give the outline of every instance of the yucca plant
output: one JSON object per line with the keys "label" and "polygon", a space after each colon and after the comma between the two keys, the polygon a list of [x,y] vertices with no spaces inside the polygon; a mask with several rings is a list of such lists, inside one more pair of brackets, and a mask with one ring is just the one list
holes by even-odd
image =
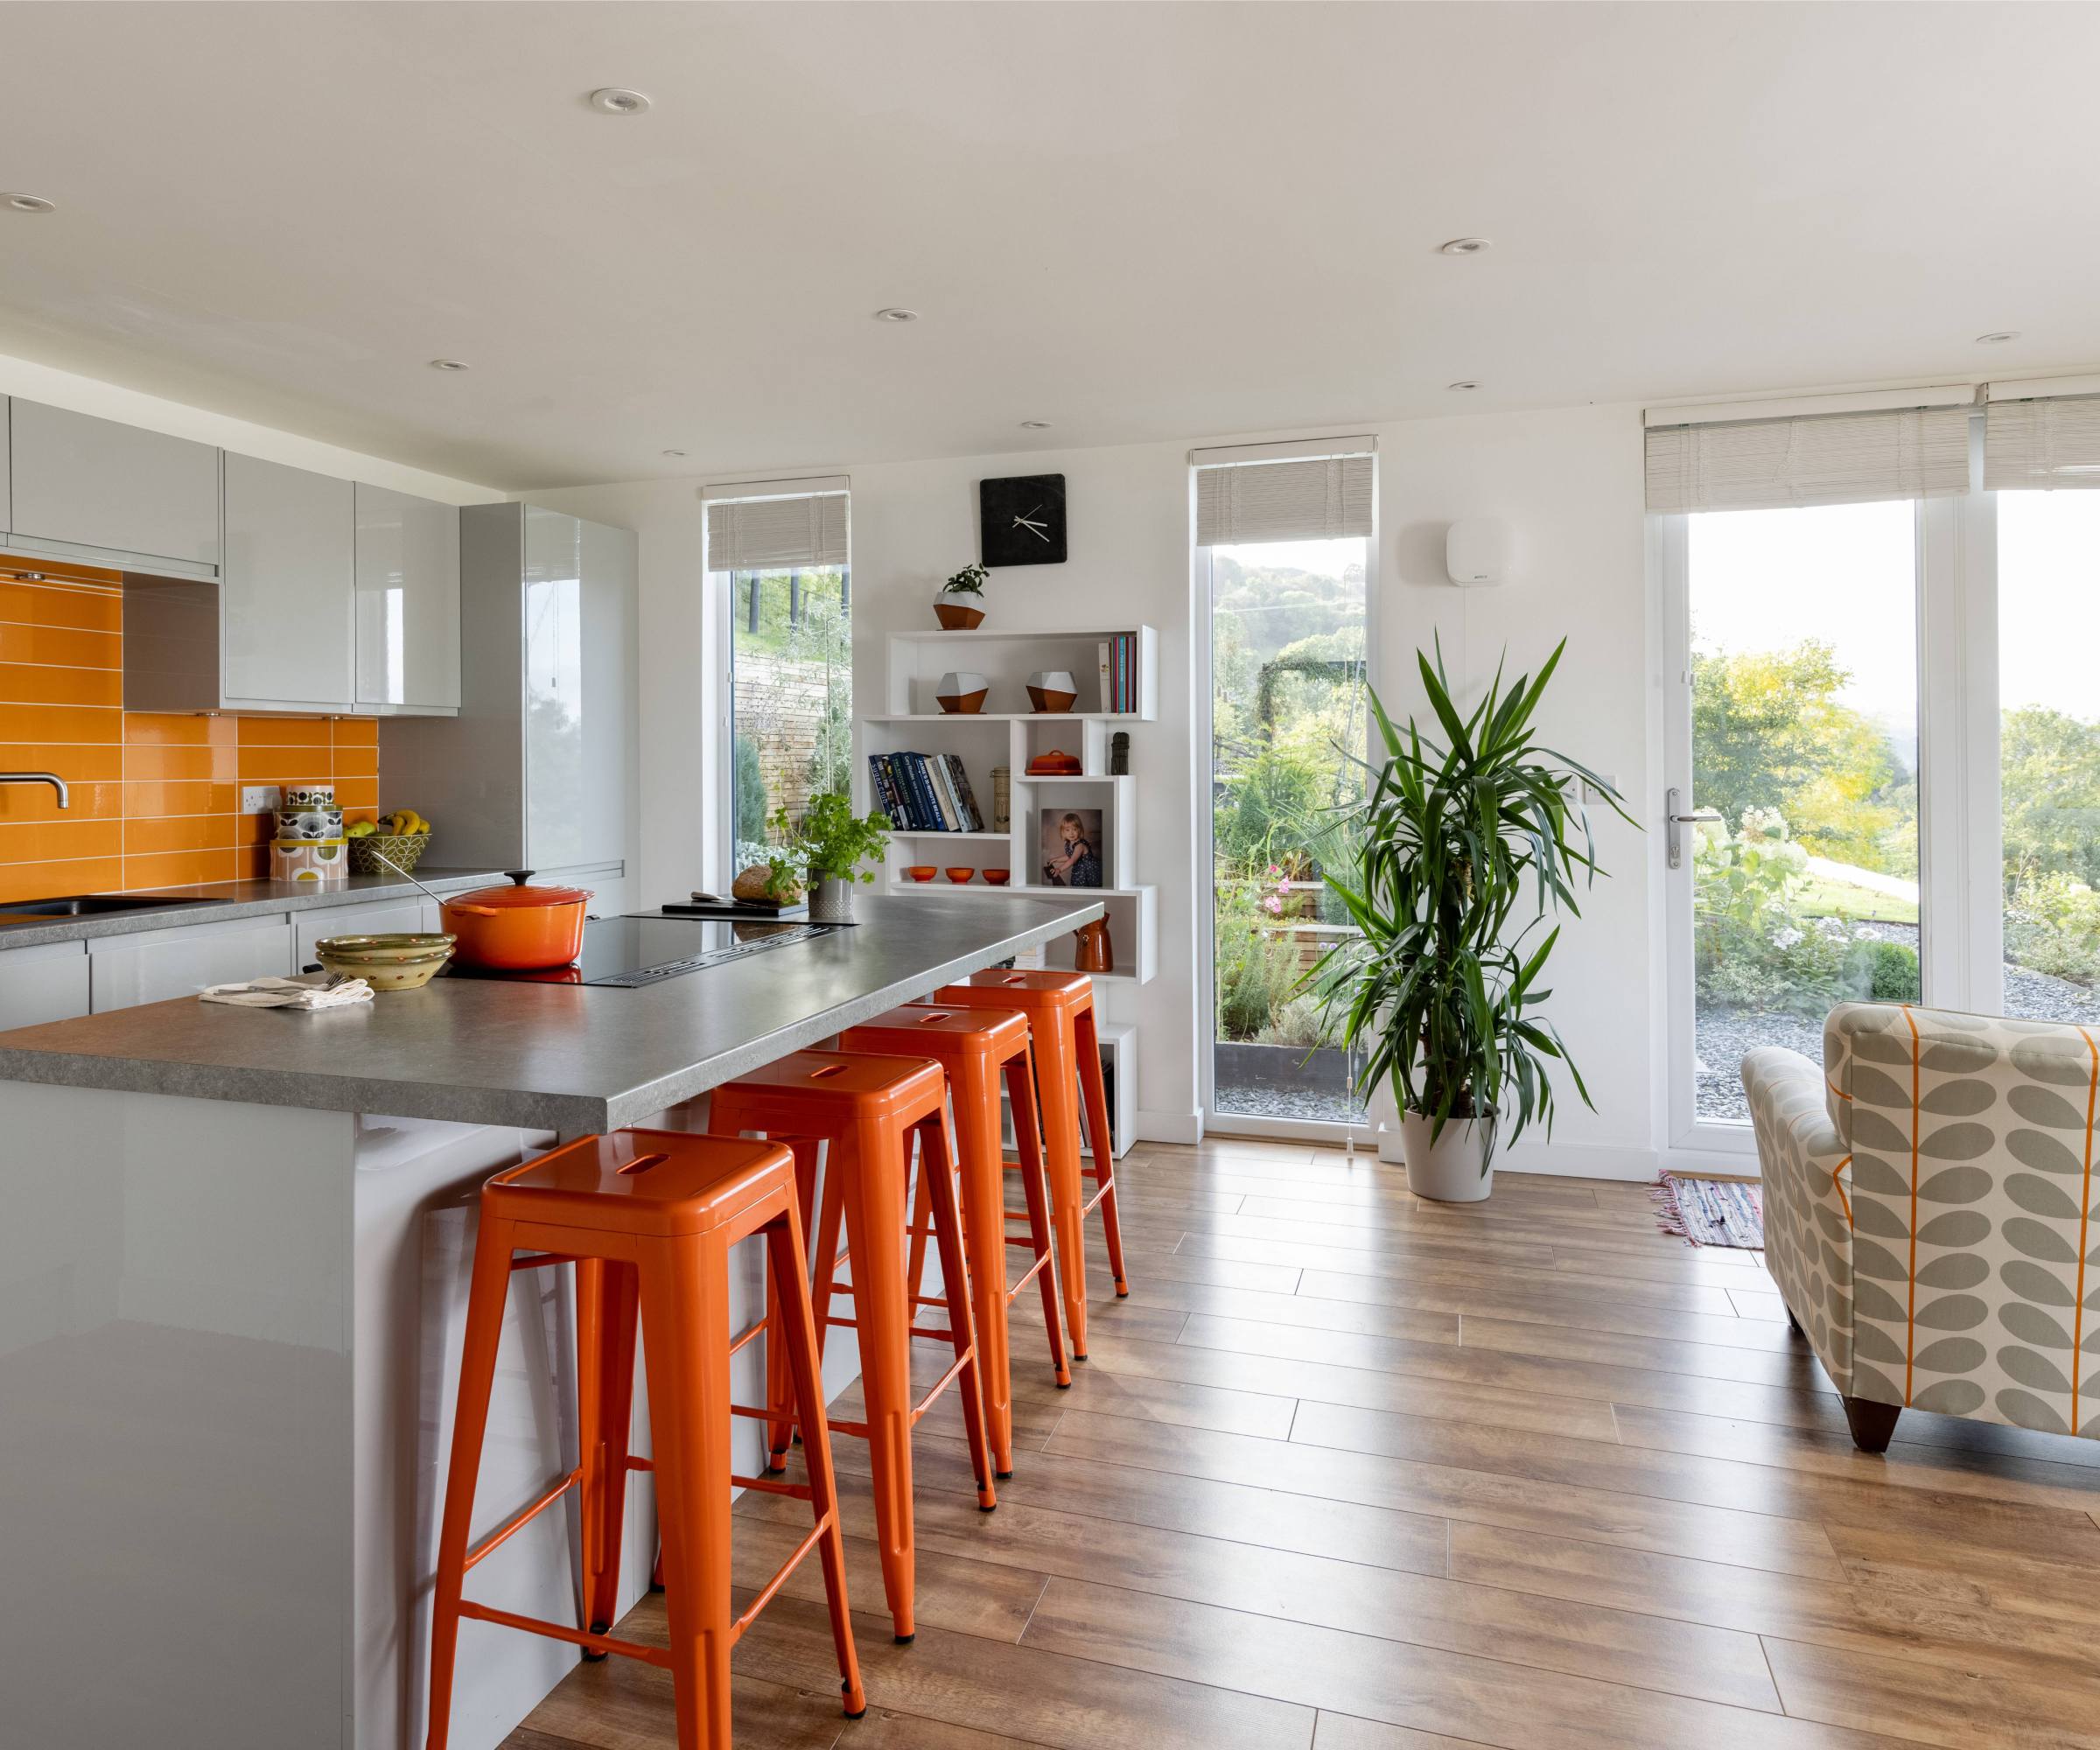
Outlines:
{"label": "yucca plant", "polygon": [[1564,639],[1534,677],[1522,676],[1505,690],[1502,670],[1471,717],[1460,716],[1441,656],[1417,652],[1420,676],[1443,740],[1425,738],[1413,721],[1396,730],[1375,693],[1369,700],[1383,759],[1355,761],[1367,774],[1367,796],[1340,820],[1352,879],[1328,878],[1360,934],[1329,948],[1312,976],[1330,1015],[1339,1015],[1344,1041],[1364,1054],[1356,1087],[1364,1094],[1388,1080],[1400,1110],[1431,1120],[1432,1141],[1452,1119],[1480,1123],[1483,1175],[1500,1139],[1513,1140],[1536,1120],[1550,1133],[1554,1097],[1544,1060],[1560,1060],[1586,1106],[1591,1098],[1553,1023],[1533,1012],[1551,993],[1539,983],[1560,933],[1557,923],[1533,944],[1551,908],[1579,915],[1573,884],[1600,875],[1586,814],[1571,797],[1585,783],[1631,824],[1615,789],[1587,767],[1534,741],[1534,715],[1566,644]]}

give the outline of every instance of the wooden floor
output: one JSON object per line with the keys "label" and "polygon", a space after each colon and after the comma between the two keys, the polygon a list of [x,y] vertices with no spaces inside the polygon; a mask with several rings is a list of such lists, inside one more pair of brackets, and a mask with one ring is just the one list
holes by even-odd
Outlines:
{"label": "wooden floor", "polygon": [[[1096,1245],[1091,1354],[1068,1392],[1052,1389],[1038,1320],[1016,1328],[1017,1470],[993,1515],[978,1514],[952,1393],[919,1430],[919,1635],[893,1647],[873,1555],[864,1446],[838,1439],[852,1591],[871,1712],[843,1721],[814,1561],[743,1641],[734,1699],[738,1750],[986,1750],[1016,1743],[1098,1750],[1777,1750],[1826,1746],[2100,1746],[2100,1445],[1908,1413],[1885,1460],[1853,1451],[1831,1385],[1788,1326],[1757,1254],[1690,1249],[1657,1234],[1644,1186],[1500,1174],[1491,1203],[1465,1208],[1415,1202],[1395,1171],[1306,1147],[1222,1142],[1194,1150],[1146,1146],[1120,1168],[1131,1296],[1115,1302]],[[674,1745],[668,1677],[618,1658],[578,1669],[508,1741],[508,1750]],[[739,1505],[738,1578],[760,1583],[806,1523],[803,1504],[750,1494]],[[662,1642],[662,1600],[647,1600],[621,1632]]]}

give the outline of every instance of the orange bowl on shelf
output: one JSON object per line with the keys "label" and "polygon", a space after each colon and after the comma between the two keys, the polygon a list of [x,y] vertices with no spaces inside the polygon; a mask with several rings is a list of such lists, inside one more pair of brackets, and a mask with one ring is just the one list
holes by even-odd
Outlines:
{"label": "orange bowl on shelf", "polygon": [[976,872],[974,867],[960,866],[948,866],[944,872],[949,882],[959,885],[968,883]]}
{"label": "orange bowl on shelf", "polygon": [[1005,868],[992,869],[988,867],[981,872],[987,884],[994,886],[1004,886],[1009,882],[1011,871]]}
{"label": "orange bowl on shelf", "polygon": [[936,865],[909,865],[905,868],[904,872],[908,878],[915,882],[923,883],[933,881],[937,872]]}

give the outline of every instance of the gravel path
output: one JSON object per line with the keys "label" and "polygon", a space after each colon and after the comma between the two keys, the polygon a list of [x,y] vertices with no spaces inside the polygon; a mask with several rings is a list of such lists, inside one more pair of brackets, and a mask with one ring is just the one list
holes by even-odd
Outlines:
{"label": "gravel path", "polygon": [[[1819,1062],[1822,1056],[1822,1018],[1730,1007],[1701,1008],[1696,1020],[1695,1104],[1698,1117],[1707,1121],[1747,1123],[1749,1116],[1740,1077],[1740,1059],[1752,1047],[1769,1045],[1785,1046]],[[2006,963],[2004,1012],[2011,1018],[2100,1024],[2100,990]],[[1917,946],[1920,934],[1915,925],[1874,923],[1864,927],[1880,938]]]}

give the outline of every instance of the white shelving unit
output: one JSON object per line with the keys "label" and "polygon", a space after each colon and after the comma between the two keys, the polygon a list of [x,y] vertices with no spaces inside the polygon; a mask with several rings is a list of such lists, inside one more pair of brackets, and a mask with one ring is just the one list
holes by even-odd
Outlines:
{"label": "white shelving unit", "polygon": [[[1011,823],[1007,832],[895,831],[882,877],[889,892],[982,894],[1001,892],[1064,892],[1043,881],[1040,849],[1041,816],[1046,809],[1099,809],[1104,886],[1087,891],[1103,900],[1116,966],[1105,977],[1144,984],[1157,975],[1158,887],[1138,882],[1138,791],[1145,756],[1140,734],[1131,734],[1131,773],[1110,774],[1110,739],[1119,726],[1155,721],[1158,714],[1158,634],[1148,626],[1099,629],[948,632],[933,629],[889,637],[886,710],[862,716],[856,781],[864,806],[876,806],[867,756],[905,752],[958,757],[982,815],[993,818],[993,768],[1004,766],[1011,774]],[[1099,646],[1117,635],[1133,635],[1138,710],[1038,713],[1027,710],[1026,676],[1036,670],[1069,669],[1078,684],[1080,705],[1100,700]],[[984,711],[970,715],[942,712],[934,697],[941,675],[952,670],[981,672],[990,684]],[[1072,754],[1082,762],[1078,774],[1028,776],[1029,761],[1053,750]],[[1068,939],[1046,948],[1045,965],[1070,967],[1074,946]],[[1009,885],[996,888],[982,879],[984,869],[1010,871]],[[911,865],[934,867],[932,882],[914,883],[904,872]],[[949,867],[974,872],[966,884],[948,880]]]}

